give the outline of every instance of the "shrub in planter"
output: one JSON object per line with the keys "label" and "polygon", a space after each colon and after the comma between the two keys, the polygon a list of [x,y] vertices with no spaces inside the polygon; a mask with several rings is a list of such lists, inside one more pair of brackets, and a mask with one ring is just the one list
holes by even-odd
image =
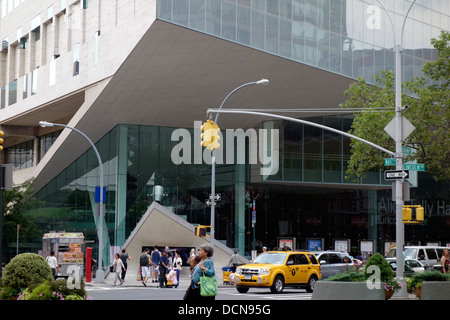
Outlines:
{"label": "shrub in planter", "polygon": [[419,288],[422,286],[422,282],[425,281],[447,281],[449,280],[449,276],[438,271],[433,271],[429,270],[422,273],[419,273],[414,275],[408,280],[407,285],[407,290],[410,294],[411,293],[413,292],[414,288]]}
{"label": "shrub in planter", "polygon": [[57,299],[55,295],[53,295],[50,286],[49,282],[45,282],[36,286],[32,286],[26,289],[18,299],[19,300],[55,300]]}
{"label": "shrub in planter", "polygon": [[50,267],[43,257],[37,254],[31,253],[24,253],[16,256],[6,265],[3,275],[3,285],[12,289],[21,291],[22,289],[27,287],[32,284],[40,284],[46,281],[52,281],[52,273]]}
{"label": "shrub in planter", "polygon": [[58,279],[56,280],[51,282],[50,285],[52,292],[56,292],[61,294],[66,300],[68,296],[73,296],[75,295],[80,297],[83,299],[87,296],[87,292],[85,290],[85,285],[84,281],[81,281],[80,289],[69,289],[67,286],[67,280],[65,279]]}
{"label": "shrub in planter", "polygon": [[26,289],[20,297],[19,295],[19,300],[84,300],[86,297],[86,292],[84,288],[84,282],[80,289],[69,289],[67,286],[67,281],[64,279],[58,279],[58,280],[49,282],[45,282],[39,285],[35,286],[31,286]]}
{"label": "shrub in planter", "polygon": [[370,257],[365,267],[364,271],[364,275],[365,279],[367,279],[372,275],[367,271],[368,267],[374,265],[379,267],[380,271],[380,281],[385,282],[392,280],[394,277],[394,273],[390,265],[380,253],[377,253]]}
{"label": "shrub in planter", "polygon": [[353,272],[344,273],[333,275],[335,276],[331,276],[328,278],[324,280],[326,281],[334,281],[353,282],[357,282],[364,281],[364,274],[362,273],[353,271]]}

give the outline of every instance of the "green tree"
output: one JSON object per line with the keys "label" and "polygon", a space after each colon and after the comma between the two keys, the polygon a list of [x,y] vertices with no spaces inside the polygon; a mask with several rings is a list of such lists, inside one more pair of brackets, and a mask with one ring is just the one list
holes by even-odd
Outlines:
{"label": "green tree", "polygon": [[[438,39],[432,39],[431,43],[437,51],[438,57],[436,61],[425,63],[423,70],[423,76],[402,84],[402,105],[410,107],[402,113],[416,128],[404,142],[404,146],[410,147],[416,150],[414,154],[407,157],[405,161],[417,160],[421,163],[425,163],[427,171],[438,181],[450,179],[450,92],[449,88],[450,72],[450,34],[443,31]],[[348,100],[341,104],[341,108],[364,108],[363,112],[355,114],[355,118],[351,128],[350,133],[381,146],[389,150],[395,151],[395,142],[383,129],[395,116],[395,79],[393,71],[384,71],[381,76],[375,75],[375,86],[367,84],[364,79],[360,78],[345,91]],[[383,159],[388,155],[381,153],[361,142],[352,139],[351,144],[351,155],[346,177],[358,181],[368,170],[384,167]]]}
{"label": "green tree", "polygon": [[16,240],[17,225],[20,225],[20,240],[25,242],[33,239],[39,231],[33,217],[29,212],[29,210],[36,207],[39,202],[36,198],[33,197],[34,193],[33,184],[34,179],[30,179],[21,184],[23,185],[13,187],[13,190],[3,192],[3,201],[2,205],[3,219],[3,244],[5,245],[9,242]]}

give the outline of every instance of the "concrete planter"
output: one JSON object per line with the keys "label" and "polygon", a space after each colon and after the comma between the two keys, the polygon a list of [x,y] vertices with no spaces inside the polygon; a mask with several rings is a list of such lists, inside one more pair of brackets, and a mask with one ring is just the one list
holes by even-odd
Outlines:
{"label": "concrete planter", "polygon": [[383,286],[379,289],[368,289],[366,282],[351,282],[329,281],[316,281],[312,297],[312,300],[385,300],[385,294]]}
{"label": "concrete planter", "polygon": [[422,300],[448,300],[450,296],[450,281],[424,281],[422,284],[420,298]]}

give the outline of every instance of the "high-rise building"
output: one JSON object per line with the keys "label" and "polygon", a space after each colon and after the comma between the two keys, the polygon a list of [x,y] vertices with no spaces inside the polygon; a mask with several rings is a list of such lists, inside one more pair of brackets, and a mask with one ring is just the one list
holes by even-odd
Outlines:
{"label": "high-rise building", "polygon": [[[235,92],[226,102],[224,109],[298,110],[292,116],[344,131],[349,131],[353,116],[338,111],[338,105],[346,100],[344,92],[359,76],[374,84],[374,75],[395,68],[394,46],[411,2],[406,0],[95,0],[0,0],[0,128],[5,134],[1,162],[13,164],[16,185],[35,177],[36,197],[46,203],[32,211],[40,230],[83,231],[87,239],[97,239],[99,222],[95,210],[95,189],[98,185],[99,167],[94,150],[85,138],[73,130],[59,126],[41,128],[40,121],[63,124],[81,131],[95,143],[103,162],[106,199],[104,225],[104,247],[122,246],[151,203],[156,201],[192,224],[210,224],[210,209],[205,203],[211,191],[211,153],[200,148],[200,125],[207,119],[207,108],[218,108],[230,92],[240,85],[266,78],[270,80],[269,86],[252,85]],[[382,170],[370,172],[358,184],[344,178],[350,153],[349,138],[312,126],[252,115],[221,114],[218,122],[223,137],[217,150],[216,190],[222,197],[215,209],[215,238],[246,255],[262,246],[277,247],[285,240],[300,248],[308,248],[311,243],[325,249],[344,244],[349,252],[360,252],[361,240],[372,240],[374,251],[383,252],[395,239],[395,206],[391,200],[391,182],[384,180]],[[423,64],[437,57],[429,39],[439,37],[441,30],[450,31],[450,3],[446,0],[415,1],[403,26],[402,81],[421,75]],[[435,183],[426,173],[418,173],[410,198],[425,207],[426,225],[408,227],[405,232],[405,243],[449,243],[450,206],[449,183]],[[30,250],[39,250],[41,235],[37,235]],[[4,255],[16,250],[3,243]]]}

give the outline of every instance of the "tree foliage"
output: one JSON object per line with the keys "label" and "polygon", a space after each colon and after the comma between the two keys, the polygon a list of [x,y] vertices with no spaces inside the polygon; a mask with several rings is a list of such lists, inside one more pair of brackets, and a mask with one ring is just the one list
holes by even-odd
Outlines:
{"label": "tree foliage", "polygon": [[3,213],[3,243],[5,244],[12,239],[16,240],[17,225],[20,225],[20,236],[22,241],[27,241],[33,239],[38,232],[37,226],[33,217],[28,212],[30,209],[35,208],[39,201],[33,197],[34,193],[33,184],[34,179],[29,179],[19,186],[15,186],[13,190],[5,191],[3,193],[2,211]]}
{"label": "tree foliage", "polygon": [[[413,148],[416,152],[404,160],[407,161],[418,160],[419,163],[425,163],[426,169],[437,181],[450,179],[450,51],[450,33],[442,32],[439,38],[430,40],[432,44],[437,51],[438,57],[436,61],[425,63],[423,70],[423,76],[402,84],[402,105],[409,107],[402,113],[416,128],[404,141],[404,146]],[[393,71],[384,71],[381,76],[375,75],[375,86],[367,84],[364,79],[360,78],[345,91],[348,100],[341,104],[341,108],[364,108],[363,112],[355,114],[355,118],[351,128],[350,133],[381,146],[389,150],[395,151],[395,142],[384,130],[385,126],[395,117],[395,77]],[[357,140],[351,140],[351,155],[347,172],[347,178],[355,176],[357,181],[369,170],[384,167],[383,159],[388,155],[379,152],[373,148]]]}

